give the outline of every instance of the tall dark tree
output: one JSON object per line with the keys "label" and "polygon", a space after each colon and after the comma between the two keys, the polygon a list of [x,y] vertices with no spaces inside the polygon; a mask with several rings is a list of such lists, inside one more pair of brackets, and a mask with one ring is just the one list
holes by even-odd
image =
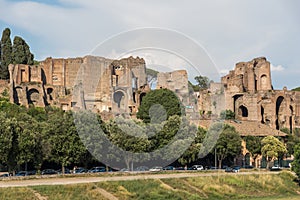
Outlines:
{"label": "tall dark tree", "polygon": [[1,59],[0,72],[0,79],[8,79],[9,77],[8,66],[11,62],[12,60],[11,56],[12,52],[12,45],[10,37],[11,33],[10,29],[8,28],[7,28],[3,31],[1,41],[1,51],[0,55]]}
{"label": "tall dark tree", "polygon": [[31,65],[34,63],[33,58],[34,60],[34,56],[30,51],[30,49],[28,45],[25,41],[25,40],[18,36],[17,35],[14,39],[13,43],[12,52],[12,59],[14,64],[26,64]]}

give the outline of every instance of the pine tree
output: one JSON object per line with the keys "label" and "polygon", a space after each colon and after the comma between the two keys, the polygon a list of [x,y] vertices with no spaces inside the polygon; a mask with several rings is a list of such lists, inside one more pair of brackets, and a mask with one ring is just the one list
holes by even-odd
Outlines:
{"label": "pine tree", "polygon": [[0,55],[1,59],[0,74],[0,79],[7,79],[9,78],[8,65],[11,63],[12,59],[11,57],[12,53],[12,45],[10,37],[11,32],[9,28],[7,28],[3,31],[1,41],[1,51]]}
{"label": "pine tree", "polygon": [[13,43],[12,52],[13,63],[16,64],[27,64],[31,65],[34,63],[33,60],[34,56],[33,55],[30,51],[30,47],[28,45],[25,41],[25,40],[18,36],[17,35],[14,39]]}

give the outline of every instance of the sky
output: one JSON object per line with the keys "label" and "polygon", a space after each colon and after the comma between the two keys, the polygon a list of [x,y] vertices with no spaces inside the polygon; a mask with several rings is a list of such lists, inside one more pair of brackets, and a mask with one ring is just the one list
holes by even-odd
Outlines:
{"label": "sky", "polygon": [[[300,70],[299,66],[300,60],[300,11],[300,1],[294,0],[266,0],[262,1],[256,0],[214,0],[206,1],[202,0],[186,1],[132,0],[128,1],[120,0],[33,0],[29,1],[19,0],[0,0],[0,31],[9,26],[12,32],[12,37],[16,35],[22,36],[30,46],[37,60],[43,60],[47,57],[81,57],[86,55],[95,54],[101,56],[108,56],[112,58],[131,55],[145,57],[148,66],[164,66],[165,72],[169,69],[188,68],[192,66],[206,66],[207,70],[197,70],[204,73],[215,67],[220,76],[224,75],[234,68],[236,62],[249,61],[256,57],[265,57],[271,62],[273,87],[281,90],[285,85],[290,89],[300,86]],[[139,45],[145,47],[153,42],[156,48],[140,50]],[[188,69],[190,78],[198,72]]]}

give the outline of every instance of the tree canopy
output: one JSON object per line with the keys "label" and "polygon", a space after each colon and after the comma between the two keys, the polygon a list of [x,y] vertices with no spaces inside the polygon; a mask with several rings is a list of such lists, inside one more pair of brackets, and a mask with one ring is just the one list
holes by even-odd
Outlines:
{"label": "tree canopy", "polygon": [[204,76],[199,75],[201,76],[197,76],[193,79],[195,79],[200,90],[203,90],[208,89],[210,81],[208,77]]}
{"label": "tree canopy", "polygon": [[180,116],[184,114],[184,112],[181,106],[181,103],[175,93],[167,89],[160,89],[158,90],[153,90],[146,94],[146,95],[142,100],[141,106],[140,106],[137,114],[137,118],[141,119],[145,122],[148,123],[160,123],[166,120],[171,116],[176,115]]}
{"label": "tree canopy", "polygon": [[1,46],[0,50],[1,50],[0,56],[1,58],[0,63],[1,61],[0,70],[0,78],[3,79],[7,79],[9,78],[8,65],[12,63],[12,57],[11,59],[12,49],[12,45],[10,37],[11,33],[10,29],[9,28],[5,28],[2,34],[1,42]]}

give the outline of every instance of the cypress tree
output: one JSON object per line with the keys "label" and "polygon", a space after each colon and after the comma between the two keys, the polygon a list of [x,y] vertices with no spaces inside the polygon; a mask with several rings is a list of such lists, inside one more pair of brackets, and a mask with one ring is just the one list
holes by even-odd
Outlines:
{"label": "cypress tree", "polygon": [[13,43],[12,52],[13,63],[16,64],[27,64],[31,65],[34,63],[33,60],[34,56],[33,55],[30,51],[30,47],[28,45],[25,41],[25,40],[18,36],[17,35],[14,39]]}
{"label": "cypress tree", "polygon": [[1,59],[0,74],[0,79],[7,79],[9,78],[8,65],[11,63],[12,59],[11,57],[12,53],[12,45],[10,37],[11,33],[10,29],[8,28],[7,28],[3,31],[1,41],[1,51],[0,55]]}

